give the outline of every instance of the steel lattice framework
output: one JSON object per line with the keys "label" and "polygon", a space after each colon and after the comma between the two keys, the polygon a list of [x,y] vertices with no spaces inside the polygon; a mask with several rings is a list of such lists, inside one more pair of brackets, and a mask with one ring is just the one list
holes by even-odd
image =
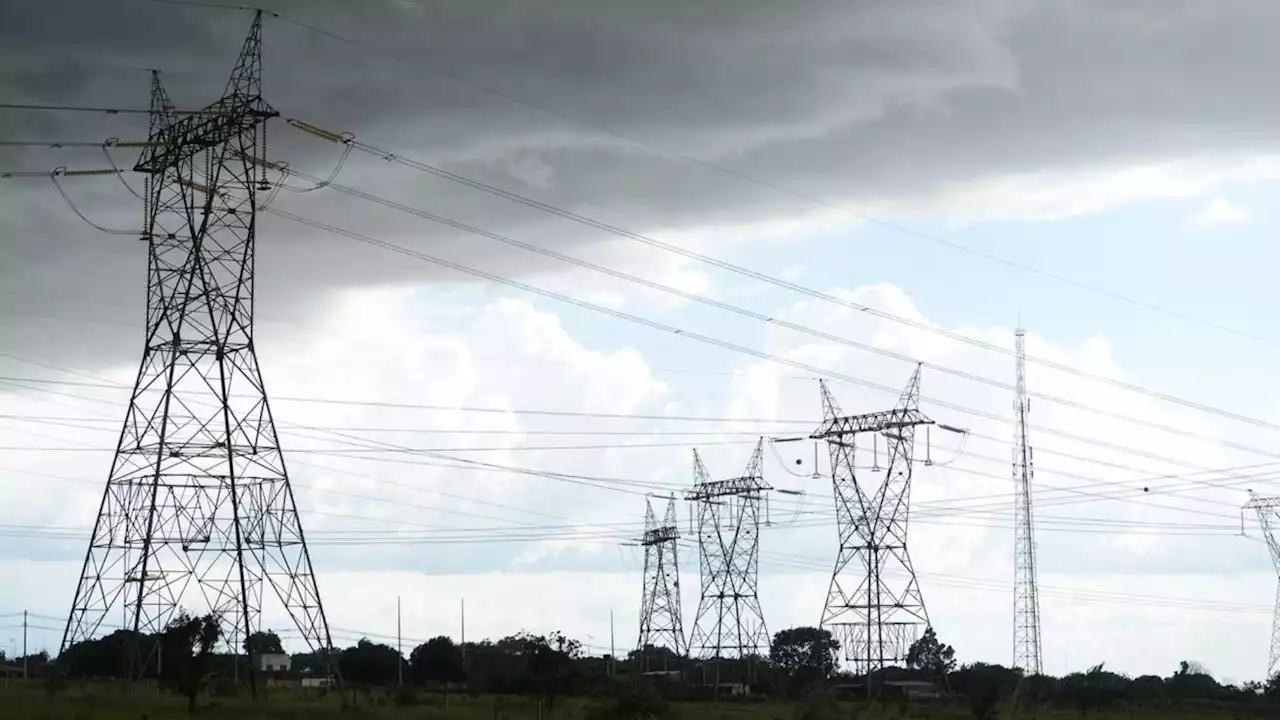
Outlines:
{"label": "steel lattice framework", "polygon": [[1025,368],[1025,334],[1020,328],[1016,333],[1016,394],[1014,406],[1016,425],[1012,467],[1015,484],[1015,571],[1013,659],[1014,667],[1022,669],[1027,675],[1040,675],[1042,671],[1041,627],[1031,489],[1034,473],[1033,459],[1028,433],[1028,419],[1030,404],[1026,391]]}
{"label": "steel lattice framework", "polygon": [[[201,112],[178,118],[157,73],[152,76],[150,140],[134,170],[144,173],[148,272],[146,334],[144,353],[62,641],[62,649],[118,627],[135,631],[135,638],[162,631],[178,609],[215,613],[221,618],[225,643],[235,652],[248,651],[246,639],[260,628],[264,587],[268,585],[313,651],[328,652],[333,646],[255,352],[253,327],[254,263],[258,193],[266,189],[264,123],[277,114],[261,96],[261,15],[258,11],[222,98]],[[146,666],[155,647],[135,641],[127,662],[127,675],[136,677]]]}
{"label": "steel lattice framework", "polygon": [[[894,410],[845,417],[824,382],[819,381],[825,421],[810,437],[827,441],[830,453],[839,540],[839,549],[820,624],[841,643],[847,660],[856,674],[869,674],[904,661],[909,647],[929,620],[907,547],[907,526],[916,427],[934,423],[918,410],[920,373],[918,365]],[[862,433],[879,433],[886,438],[888,457],[885,478],[872,496],[860,485],[855,472],[855,437]]]}
{"label": "steel lattice framework", "polygon": [[703,659],[746,658],[768,655],[769,636],[758,598],[759,533],[764,494],[773,489],[762,480],[763,439],[758,442],[742,477],[712,482],[696,450],[694,454],[695,485],[685,497],[697,504],[701,589],[700,600],[689,645],[690,655]]}
{"label": "steel lattice framework", "polygon": [[645,535],[639,540],[645,551],[643,590],[637,651],[647,667],[646,649],[653,647],[667,648],[678,656],[684,656],[687,651],[682,619],[677,549],[680,535],[676,519],[676,500],[670,497],[661,525],[657,520],[650,500],[646,499]]}
{"label": "steel lattice framework", "polygon": [[1266,677],[1270,678],[1280,670],[1280,541],[1276,536],[1277,528],[1280,528],[1280,497],[1266,497],[1252,496],[1250,501],[1244,505],[1244,509],[1252,509],[1256,512],[1278,576],[1276,603],[1274,612],[1270,647]]}

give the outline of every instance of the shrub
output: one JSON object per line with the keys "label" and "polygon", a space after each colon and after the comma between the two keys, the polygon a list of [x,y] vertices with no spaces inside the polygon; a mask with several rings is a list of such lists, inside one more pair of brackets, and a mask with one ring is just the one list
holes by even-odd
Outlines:
{"label": "shrub", "polygon": [[669,703],[652,689],[624,686],[616,690],[613,697],[595,705],[588,712],[589,720],[653,720],[670,717],[672,710]]}

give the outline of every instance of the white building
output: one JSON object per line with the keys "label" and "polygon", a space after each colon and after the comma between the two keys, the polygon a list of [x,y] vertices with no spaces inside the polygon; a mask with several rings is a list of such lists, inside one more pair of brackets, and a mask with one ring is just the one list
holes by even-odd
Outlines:
{"label": "white building", "polygon": [[288,672],[291,667],[291,658],[288,654],[276,653],[262,653],[257,656],[257,670],[264,672]]}

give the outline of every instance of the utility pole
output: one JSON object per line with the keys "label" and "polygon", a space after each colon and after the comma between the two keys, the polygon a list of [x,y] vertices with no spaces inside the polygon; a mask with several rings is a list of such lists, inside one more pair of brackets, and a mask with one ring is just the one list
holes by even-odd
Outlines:
{"label": "utility pole", "polygon": [[641,672],[647,671],[649,659],[647,649],[651,647],[663,647],[678,656],[686,655],[687,649],[683,628],[677,551],[680,534],[676,517],[675,500],[673,494],[669,499],[662,523],[657,521],[650,499],[646,498],[645,532],[639,542],[645,553],[642,597],[637,655]]}
{"label": "utility pole", "polygon": [[610,610],[610,659],[609,676],[614,677],[616,673],[616,651],[615,644],[614,621],[614,612],[612,608]]}
{"label": "utility pole", "polygon": [[[758,597],[759,530],[764,494],[772,489],[762,478],[763,442],[762,438],[757,444],[742,476],[720,481],[711,481],[696,449],[694,453],[695,484],[685,498],[697,504],[701,595],[688,650],[699,658],[719,660],[730,657],[749,663],[750,659],[768,653],[769,638]],[[718,684],[720,662],[716,662]]]}
{"label": "utility pole", "polygon": [[[819,382],[825,420],[810,437],[828,442],[836,507],[839,548],[820,624],[839,641],[856,674],[866,674],[868,694],[873,694],[873,674],[903,662],[910,646],[917,638],[922,627],[929,627],[929,620],[907,544],[907,535],[916,428],[936,424],[918,409],[921,368],[917,366],[895,409],[846,417],[823,381]],[[887,453],[886,475],[874,494],[869,494],[856,478],[854,458],[856,434],[884,435]],[[939,424],[938,428],[961,433],[957,428]]]}
{"label": "utility pole", "polygon": [[224,640],[236,656],[246,646],[252,694],[258,694],[253,649],[245,644],[260,625],[263,596],[278,599],[312,652],[325,652],[334,675],[331,636],[255,350],[254,307],[257,213],[262,194],[270,191],[264,125],[279,115],[262,96],[262,11],[257,11],[222,97],[198,113],[177,115],[157,71],[151,74],[150,136],[134,170],[144,175],[144,241],[148,255],[144,351],[59,649],[100,636],[105,621],[125,609],[124,627],[135,639],[126,656],[125,678],[136,678],[149,666],[154,647],[142,648],[136,638],[159,635],[180,607],[220,616]]}
{"label": "utility pole", "polygon": [[463,667],[465,671],[467,667],[466,644],[466,638],[465,627],[466,623],[465,610],[465,596],[460,601],[460,645],[462,653]]}
{"label": "utility pole", "polygon": [[[1275,533],[1280,526],[1280,497],[1266,497],[1256,496],[1250,491],[1251,500],[1244,505],[1244,509],[1252,509],[1256,511],[1263,535],[1270,552],[1276,572],[1280,577],[1280,540]],[[1270,679],[1280,668],[1280,584],[1278,584],[1267,670],[1265,677]]]}
{"label": "utility pole", "polygon": [[23,638],[22,642],[23,662],[23,679],[25,682],[28,678],[28,617],[28,611],[23,610]]}
{"label": "utility pole", "polygon": [[1015,482],[1015,569],[1013,666],[1023,670],[1026,675],[1042,675],[1041,625],[1031,489],[1034,473],[1033,455],[1028,434],[1028,419],[1030,404],[1026,389],[1025,364],[1025,333],[1020,327],[1016,332],[1016,395],[1014,405],[1016,425],[1013,453],[1013,478]]}

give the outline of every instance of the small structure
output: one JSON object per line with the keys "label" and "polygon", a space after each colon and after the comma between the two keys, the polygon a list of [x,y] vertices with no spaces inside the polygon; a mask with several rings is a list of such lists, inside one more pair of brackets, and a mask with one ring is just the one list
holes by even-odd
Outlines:
{"label": "small structure", "polygon": [[936,699],[942,695],[934,683],[926,681],[900,680],[902,681],[887,681],[883,683],[887,694],[893,696],[904,697],[910,700]]}
{"label": "small structure", "polygon": [[257,669],[261,672],[270,673],[288,673],[291,668],[291,656],[283,653],[262,653],[256,656],[258,663]]}
{"label": "small structure", "polygon": [[719,683],[713,686],[716,690],[718,694],[733,697],[746,697],[749,693],[749,687],[744,683]]}

